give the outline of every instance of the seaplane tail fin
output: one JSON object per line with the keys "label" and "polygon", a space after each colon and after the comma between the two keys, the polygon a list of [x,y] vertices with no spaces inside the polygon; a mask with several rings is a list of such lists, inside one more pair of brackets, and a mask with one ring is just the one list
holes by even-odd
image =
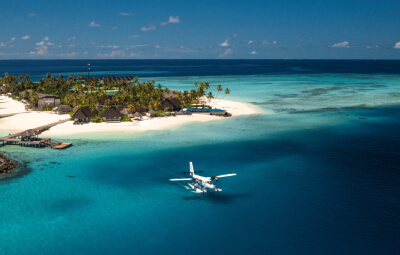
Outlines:
{"label": "seaplane tail fin", "polygon": [[194,172],[194,170],[192,162],[190,162],[190,175],[193,176]]}

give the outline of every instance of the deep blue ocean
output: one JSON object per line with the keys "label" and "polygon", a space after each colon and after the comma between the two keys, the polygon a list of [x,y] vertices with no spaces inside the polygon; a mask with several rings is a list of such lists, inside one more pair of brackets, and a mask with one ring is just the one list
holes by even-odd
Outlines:
{"label": "deep blue ocean", "polygon": [[[74,146],[62,151],[11,146],[0,147],[1,152],[22,163],[25,168],[23,176],[0,183],[0,254],[399,254],[400,248],[400,61],[353,60],[41,60],[0,61],[0,74],[7,72],[13,75],[29,73],[32,80],[38,80],[48,72],[54,75],[87,75],[87,64],[91,63],[91,76],[138,76],[140,80],[153,80],[171,89],[191,89],[194,82],[210,81],[211,86],[220,84],[231,89],[231,94],[225,98],[253,104],[263,110],[262,114],[228,118],[221,121],[191,124],[166,130],[137,133],[112,133],[59,136],[60,140],[72,142]],[[195,194],[184,188],[187,183],[171,183],[168,178],[183,177],[182,171],[188,171],[190,161],[207,176],[236,172],[237,176],[219,180],[216,185],[224,190],[219,193]],[[0,135],[8,133],[0,128]]]}

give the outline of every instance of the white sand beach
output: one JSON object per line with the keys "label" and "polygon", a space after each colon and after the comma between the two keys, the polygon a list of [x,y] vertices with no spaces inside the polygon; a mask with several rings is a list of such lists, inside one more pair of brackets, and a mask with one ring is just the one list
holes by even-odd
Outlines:
{"label": "white sand beach", "polygon": [[[181,115],[174,117],[168,117],[145,119],[141,121],[114,123],[92,123],[81,125],[73,125],[72,121],[67,122],[53,127],[47,131],[43,132],[46,136],[56,136],[68,134],[72,134],[100,132],[141,132],[149,130],[161,130],[196,122],[207,122],[227,119],[223,117],[212,116],[205,114],[194,114],[192,115]],[[0,96],[0,115],[14,113],[21,113],[10,117],[0,118],[0,131],[16,132],[52,123],[61,120],[68,119],[70,115],[59,115],[47,112],[32,112],[24,110],[24,104],[4,96]],[[260,109],[252,105],[240,102],[227,100],[220,100],[215,107],[225,110],[232,114],[232,117],[262,113]]]}

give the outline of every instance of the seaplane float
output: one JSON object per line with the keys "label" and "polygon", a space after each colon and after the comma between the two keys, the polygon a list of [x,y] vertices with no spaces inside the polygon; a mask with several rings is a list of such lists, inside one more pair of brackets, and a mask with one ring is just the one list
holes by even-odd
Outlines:
{"label": "seaplane float", "polygon": [[195,183],[188,183],[189,187],[194,190],[195,193],[205,193],[209,189],[218,192],[223,190],[219,188],[218,188],[213,184],[212,180],[217,181],[221,178],[233,176],[237,175],[236,174],[236,173],[221,175],[210,177],[204,177],[196,174],[196,173],[200,173],[204,171],[194,171],[193,165],[191,161],[190,163],[190,172],[183,172],[183,174],[190,174],[191,178],[187,178],[169,179],[171,181],[192,181]]}

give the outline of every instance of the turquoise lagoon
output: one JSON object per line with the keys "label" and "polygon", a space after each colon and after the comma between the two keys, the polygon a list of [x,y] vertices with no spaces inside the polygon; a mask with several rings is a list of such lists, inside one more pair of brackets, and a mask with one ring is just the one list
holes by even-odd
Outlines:
{"label": "turquoise lagoon", "polygon": [[[131,133],[81,134],[57,137],[72,142],[74,146],[65,150],[35,149],[12,146],[1,147],[0,151],[26,165],[23,176],[0,183],[0,254],[11,254],[210,254],[396,254],[400,246],[400,218],[399,157],[400,139],[399,76],[392,74],[302,74],[293,73],[266,75],[215,75],[138,77],[145,80],[152,79],[172,89],[191,89],[194,82],[210,81],[212,85],[222,84],[233,92],[226,99],[251,103],[262,109],[264,113],[249,116],[228,118],[221,121],[191,124],[166,130]],[[188,171],[189,161],[193,162],[196,169],[209,176],[233,172],[239,175],[216,183],[223,191],[219,193],[195,194],[185,189],[185,183],[170,183],[167,179],[183,176],[182,171]]]}

